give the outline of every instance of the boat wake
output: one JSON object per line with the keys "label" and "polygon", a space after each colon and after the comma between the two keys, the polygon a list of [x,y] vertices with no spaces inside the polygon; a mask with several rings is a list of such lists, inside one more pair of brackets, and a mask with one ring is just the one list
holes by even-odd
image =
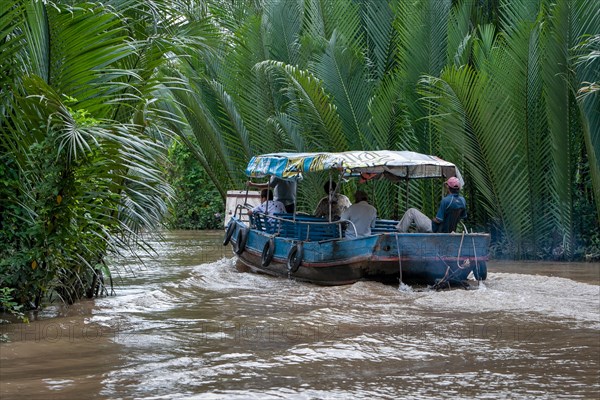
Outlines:
{"label": "boat wake", "polygon": [[600,286],[583,283],[564,278],[522,274],[506,273],[490,273],[486,282],[481,284],[478,290],[468,291],[457,290],[436,292],[425,292],[416,300],[417,304],[429,306],[439,310],[455,308],[457,304],[467,305],[469,312],[489,312],[530,313],[532,318],[545,319],[549,318],[569,319],[576,323],[580,323],[589,328],[600,329]]}
{"label": "boat wake", "polygon": [[395,309],[406,307],[426,308],[436,312],[455,312],[458,306],[465,314],[499,313],[529,314],[529,318],[539,320],[555,319],[568,320],[585,328],[600,329],[600,286],[578,282],[565,278],[509,273],[490,273],[486,282],[480,282],[477,290],[416,290],[412,287],[402,283],[399,287],[373,282],[358,282],[352,285],[326,287],[258,274],[238,272],[235,268],[235,258],[224,258],[216,262],[204,264],[195,267],[192,274],[183,284],[221,293],[243,290],[249,295],[253,292],[264,292],[276,302],[289,302],[288,296],[293,296],[295,304],[310,304],[330,307],[333,303],[344,304],[369,303],[370,307],[389,306]]}
{"label": "boat wake", "polygon": [[533,274],[489,272],[486,282],[471,282],[471,290],[458,289],[437,291],[430,288],[365,281],[339,286],[320,286],[284,278],[237,271],[236,259],[217,255],[210,262],[200,263],[198,255],[186,260],[187,264],[177,268],[164,263],[153,270],[147,285],[135,278],[115,296],[98,299],[91,322],[108,327],[116,342],[126,350],[126,361],[104,379],[106,397],[121,398],[133,393],[154,398],[290,398],[439,398],[440,389],[449,397],[462,398],[514,397],[519,398],[591,398],[597,391],[600,285],[549,276],[547,266],[533,266],[526,271]]}

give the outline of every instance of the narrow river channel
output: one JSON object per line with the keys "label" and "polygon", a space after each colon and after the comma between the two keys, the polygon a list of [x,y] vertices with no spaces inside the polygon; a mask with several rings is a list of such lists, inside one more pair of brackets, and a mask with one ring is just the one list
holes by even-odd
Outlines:
{"label": "narrow river channel", "polygon": [[323,287],[255,274],[237,272],[230,248],[221,246],[222,232],[177,231],[164,233],[164,243],[155,242],[155,258],[144,254],[115,262],[115,295],[82,302],[69,307],[54,305],[32,317],[31,324],[13,324],[0,327],[12,342],[0,344],[0,399],[248,399],[345,399],[530,398],[600,399],[600,263],[490,262],[488,280],[476,290],[427,291],[405,289],[373,282],[362,282],[347,286]]}

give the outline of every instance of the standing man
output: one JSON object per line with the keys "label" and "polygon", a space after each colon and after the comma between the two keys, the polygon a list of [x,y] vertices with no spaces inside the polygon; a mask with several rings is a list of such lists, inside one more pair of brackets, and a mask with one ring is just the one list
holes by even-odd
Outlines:
{"label": "standing man", "polygon": [[340,219],[351,222],[346,229],[346,238],[351,239],[359,237],[371,235],[371,228],[375,226],[377,215],[376,209],[368,203],[368,197],[365,192],[358,190],[355,193],[355,203],[343,212]]}
{"label": "standing man", "polygon": [[249,181],[247,183],[248,186],[264,189],[269,187],[274,189],[274,200],[279,201],[284,204],[287,213],[295,213],[296,195],[297,185],[295,180],[284,180],[273,175],[268,183],[264,183],[260,184]]}

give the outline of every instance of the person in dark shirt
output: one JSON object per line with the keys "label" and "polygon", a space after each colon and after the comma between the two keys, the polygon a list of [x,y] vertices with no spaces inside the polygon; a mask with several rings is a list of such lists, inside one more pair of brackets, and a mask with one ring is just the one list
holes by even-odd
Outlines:
{"label": "person in dark shirt", "polygon": [[418,232],[429,233],[437,231],[437,227],[442,224],[446,215],[449,210],[459,209],[463,210],[460,217],[462,219],[467,218],[466,207],[466,202],[463,196],[459,194],[461,187],[459,179],[455,177],[450,177],[445,184],[449,193],[442,199],[437,213],[435,217],[431,219],[419,210],[414,208],[409,208],[395,228],[400,232],[407,232],[410,226],[414,223]]}

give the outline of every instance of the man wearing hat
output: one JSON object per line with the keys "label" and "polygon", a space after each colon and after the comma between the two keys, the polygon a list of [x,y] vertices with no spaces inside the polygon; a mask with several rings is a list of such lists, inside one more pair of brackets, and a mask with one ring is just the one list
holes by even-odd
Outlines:
{"label": "man wearing hat", "polygon": [[460,218],[463,219],[467,217],[466,210],[466,201],[459,193],[461,187],[460,180],[455,177],[450,177],[445,183],[449,193],[441,200],[440,206],[436,215],[432,220],[419,210],[414,208],[408,209],[396,227],[399,232],[407,232],[410,226],[414,223],[418,232],[429,233],[436,231],[438,226],[443,223],[444,218],[450,210],[463,209]]}

